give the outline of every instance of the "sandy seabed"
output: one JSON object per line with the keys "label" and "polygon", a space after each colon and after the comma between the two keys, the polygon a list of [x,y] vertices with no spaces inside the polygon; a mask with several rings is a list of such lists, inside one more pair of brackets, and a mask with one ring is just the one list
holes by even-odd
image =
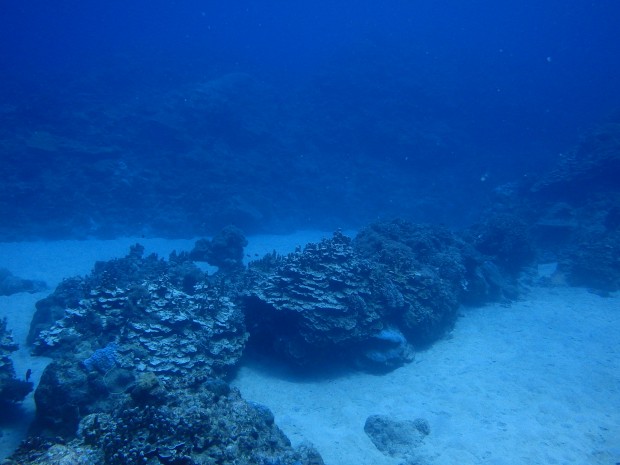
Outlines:
{"label": "sandy seabed", "polygon": [[[601,297],[580,288],[536,287],[510,306],[495,304],[479,308],[464,308],[452,332],[427,350],[418,353],[414,362],[385,375],[350,372],[320,377],[295,378],[258,364],[242,366],[232,384],[239,388],[246,399],[267,405],[273,412],[277,423],[295,444],[305,441],[313,442],[328,465],[466,464],[500,465],[519,464],[613,465],[620,461],[620,295]],[[20,350],[13,355],[17,374],[32,368],[35,383],[48,360],[29,356],[25,341],[35,302],[49,294],[63,278],[90,273],[95,261],[124,256],[132,243],[141,242],[147,251],[166,257],[171,250],[190,250],[194,240],[127,239],[110,241],[62,241],[0,244],[0,264],[22,278],[45,280],[50,287],[47,292],[0,297],[0,317],[6,316]],[[388,457],[379,452],[363,431],[365,419],[371,414],[385,414],[397,419],[426,418],[432,431],[410,458]],[[326,235],[313,230],[286,236],[250,236],[247,257],[255,258],[271,251],[288,252]],[[6,419],[0,426],[0,459],[8,455],[25,435],[35,407],[29,395],[18,418]]]}
{"label": "sandy seabed", "polygon": [[267,404],[275,414],[276,422],[295,443],[306,439],[315,444],[328,464],[373,465],[404,463],[399,459],[383,456],[362,430],[366,419],[371,414],[385,414],[397,419],[425,418],[431,426],[431,432],[410,463],[447,464],[614,464],[620,461],[620,303],[619,297],[605,298],[574,288],[534,288],[524,299],[509,306],[491,305],[482,308],[464,309],[453,331],[426,351],[418,353],[413,363],[381,376],[357,373],[315,382],[274,378],[257,368],[243,367],[234,383],[247,399]]}

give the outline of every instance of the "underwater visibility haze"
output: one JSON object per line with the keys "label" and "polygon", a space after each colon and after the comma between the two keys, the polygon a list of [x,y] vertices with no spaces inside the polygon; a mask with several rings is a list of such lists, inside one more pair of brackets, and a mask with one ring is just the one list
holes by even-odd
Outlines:
{"label": "underwater visibility haze", "polygon": [[1,1],[0,6],[0,456],[4,464],[291,465],[620,464],[620,304],[620,3],[615,0],[488,0],[146,1]]}
{"label": "underwater visibility haze", "polygon": [[0,88],[3,148],[1,214],[4,219],[0,232],[5,239],[48,237],[113,237],[122,233],[189,237],[214,233],[231,222],[247,232],[363,226],[367,221],[398,216],[413,220],[462,226],[473,222],[495,188],[551,168],[561,154],[571,150],[588,131],[613,119],[619,96],[620,43],[616,29],[620,7],[613,1],[534,2],[368,1],[103,2],[3,2],[0,13]]}

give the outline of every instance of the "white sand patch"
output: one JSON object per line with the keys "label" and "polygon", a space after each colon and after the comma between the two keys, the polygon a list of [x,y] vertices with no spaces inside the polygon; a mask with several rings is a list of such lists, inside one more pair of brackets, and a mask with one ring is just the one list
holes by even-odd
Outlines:
{"label": "white sand patch", "polygon": [[620,461],[620,348],[617,337],[620,332],[620,298],[600,298],[582,289],[535,289],[525,300],[508,307],[493,305],[479,309],[465,309],[451,335],[417,356],[415,362],[386,375],[350,374],[328,380],[299,382],[275,377],[257,368],[243,367],[234,383],[246,398],[270,406],[277,422],[294,443],[307,439],[317,446],[328,465],[398,464],[403,461],[382,456],[363,432],[364,421],[370,414],[387,414],[399,419],[427,418],[431,426],[431,433],[419,451],[420,458],[436,465],[462,463],[498,465],[519,464],[612,464]]}

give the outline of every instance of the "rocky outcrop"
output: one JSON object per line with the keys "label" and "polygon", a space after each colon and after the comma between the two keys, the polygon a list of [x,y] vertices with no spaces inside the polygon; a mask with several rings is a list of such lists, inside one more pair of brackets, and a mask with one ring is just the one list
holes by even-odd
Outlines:
{"label": "rocky outcrop", "polygon": [[50,356],[56,359],[45,371],[36,395],[38,422],[41,427],[56,429],[61,418],[63,431],[74,431],[83,414],[104,410],[111,394],[123,392],[143,374],[153,374],[171,390],[200,385],[209,379],[225,377],[240,359],[247,337],[241,311],[227,295],[221,283],[198,270],[185,254],[171,256],[168,262],[153,255],[143,258],[143,247],[136,245],[125,258],[97,263],[92,274],[86,277],[65,280],[52,295],[38,303],[30,334],[35,354]]}
{"label": "rocky outcrop", "polygon": [[529,226],[523,219],[516,215],[506,213],[490,215],[479,223],[469,228],[467,232],[467,237],[476,250],[493,263],[507,273],[514,276],[526,266],[532,263],[535,256],[535,252]]}
{"label": "rocky outcrop", "polygon": [[142,257],[142,246],[134,246],[128,256],[122,259],[97,264],[92,276],[64,281],[50,297],[38,305],[32,337],[35,354],[75,359],[88,368],[87,360],[99,351],[114,343],[115,366],[138,373],[149,371],[155,373],[171,385],[180,386],[196,384],[207,378],[225,376],[241,355],[247,337],[244,326],[242,313],[217,280],[210,280],[188,260],[187,255],[172,256],[170,261],[159,260],[156,256]]}
{"label": "rocky outcrop", "polygon": [[220,271],[227,272],[240,271],[243,267],[243,254],[244,248],[248,243],[242,231],[234,226],[230,225],[221,230],[213,239],[201,239],[196,242],[195,246],[190,253],[190,258],[195,261],[201,261],[209,263],[210,265],[218,267]]}
{"label": "rocky outcrop", "polygon": [[[385,415],[372,415],[367,418],[364,426],[364,430],[378,450],[388,456],[400,458],[411,459],[415,457],[417,448],[421,446],[426,436],[430,435],[430,426],[425,419],[419,418],[412,420],[397,420]],[[416,461],[406,463],[420,463]]]}
{"label": "rocky outcrop", "polygon": [[573,149],[562,155],[555,167],[533,185],[531,189],[533,193],[550,198],[579,203],[583,202],[593,195],[610,190],[618,191],[618,180],[620,176],[620,122],[604,125],[586,134],[578,145]]}
{"label": "rocky outcrop", "polygon": [[9,465],[27,463],[41,465],[68,463],[119,465],[138,463],[195,465],[207,463],[242,463],[250,465],[286,464],[323,465],[321,457],[310,445],[303,445],[293,448],[287,438],[275,424],[273,415],[265,406],[244,401],[237,390],[231,388],[222,380],[207,381],[200,388],[169,391],[162,380],[150,374],[141,374],[129,394],[116,395],[107,410],[87,414],[80,420],[76,438],[63,442],[34,438],[24,442],[18,451],[5,463]]}
{"label": "rocky outcrop", "polygon": [[538,208],[538,217],[533,228],[540,252],[558,263],[558,274],[571,285],[584,286],[603,294],[620,290],[620,262],[617,257],[620,253],[620,164],[620,123],[612,122],[595,129],[586,134],[575,148],[562,155],[552,170],[532,185],[528,203]]}
{"label": "rocky outcrop", "polygon": [[[443,335],[455,321],[459,304],[468,299],[489,299],[488,286],[502,274],[474,246],[445,229],[398,220],[370,225],[352,239],[339,232],[284,257],[272,253],[243,269],[241,260],[245,239],[238,229],[227,229],[211,241],[200,241],[191,253],[172,254],[168,260],[143,255],[143,248],[136,244],[125,258],[97,263],[90,276],[67,279],[50,296],[38,302],[29,337],[35,353],[55,358],[46,369],[36,390],[37,418],[33,436],[13,457],[14,462],[53,463],[80,455],[88,463],[120,464],[143,461],[166,464],[227,463],[240,459],[249,464],[321,464],[320,456],[310,447],[294,449],[276,426],[268,408],[245,402],[225,381],[245,354],[269,352],[295,366],[325,365],[333,361],[374,371],[389,371],[413,359],[415,349],[427,345]],[[221,269],[212,276],[196,267],[193,260],[205,260]],[[63,443],[41,439],[48,435],[63,437]]]}
{"label": "rocky outcrop", "polygon": [[568,281],[571,285],[588,287],[604,295],[620,289],[620,227],[612,231],[598,232],[591,232],[573,245],[563,254],[559,266],[560,272],[565,274]]}
{"label": "rocky outcrop", "polygon": [[22,401],[33,389],[33,383],[29,381],[16,378],[16,374],[10,354],[18,349],[18,345],[14,341],[11,332],[7,330],[7,319],[0,319],[0,407],[6,408],[7,404],[11,404]]}
{"label": "rocky outcrop", "polygon": [[402,304],[398,297],[390,295],[390,291],[399,292],[392,288],[389,280],[374,262],[362,259],[355,251],[351,239],[338,232],[330,239],[325,239],[317,244],[308,244],[305,248],[287,256],[268,255],[261,260],[250,264],[247,278],[248,284],[244,302],[248,328],[252,336],[253,347],[270,350],[297,364],[304,364],[350,356],[353,350],[385,329],[394,314]]}
{"label": "rocky outcrop", "polygon": [[364,367],[391,369],[412,359],[412,349],[429,343],[441,336],[454,322],[461,297],[469,292],[470,282],[480,281],[484,275],[468,246],[446,230],[416,225],[401,221],[374,224],[365,229],[353,240],[338,232],[331,238],[306,247],[286,256],[270,255],[249,265],[243,300],[252,347],[273,352],[296,364],[322,363],[326,360],[353,360]]}
{"label": "rocky outcrop", "polygon": [[47,288],[46,284],[42,281],[21,278],[14,275],[6,268],[0,268],[0,295],[6,296],[22,292],[34,293],[42,291]]}
{"label": "rocky outcrop", "polygon": [[390,292],[393,300],[402,294],[403,310],[399,327],[419,345],[429,344],[442,335],[454,322],[458,305],[464,301],[483,301],[495,299],[490,293],[490,277],[484,266],[484,258],[469,244],[447,229],[439,226],[423,225],[397,219],[372,224],[360,231],[355,240],[356,249],[363,258],[378,263],[386,273],[399,293]]}
{"label": "rocky outcrop", "polygon": [[[54,464],[79,459],[80,463],[113,465],[131,463],[176,464],[222,463],[322,465],[320,455],[310,446],[294,448],[275,424],[273,416],[266,407],[245,402],[224,380],[239,361],[247,338],[242,311],[235,302],[235,280],[225,276],[208,276],[195,267],[187,254],[172,254],[167,262],[154,255],[143,257],[143,247],[136,245],[125,258],[98,263],[90,276],[65,280],[51,296],[39,302],[31,333],[35,353],[55,358],[45,370],[35,394],[37,416],[32,435],[10,459],[8,463]],[[44,438],[61,437],[62,441]]]}

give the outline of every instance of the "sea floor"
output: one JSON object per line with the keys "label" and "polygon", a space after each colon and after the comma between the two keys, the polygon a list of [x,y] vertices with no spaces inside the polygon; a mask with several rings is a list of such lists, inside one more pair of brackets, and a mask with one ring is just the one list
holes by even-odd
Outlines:
{"label": "sea floor", "polygon": [[[323,376],[295,376],[256,361],[242,366],[233,382],[246,399],[267,405],[274,413],[277,422],[294,444],[306,441],[315,445],[328,465],[396,465],[402,463],[436,465],[461,463],[486,465],[541,464],[569,464],[608,465],[620,462],[620,295],[602,297],[580,288],[556,287],[533,287],[520,301],[507,305],[494,304],[479,308],[464,308],[452,332],[427,350],[417,353],[414,362],[382,376],[351,371]],[[46,292],[0,297],[0,317],[6,316],[20,348],[13,358],[18,374],[32,368],[36,382],[47,361],[30,357],[24,343],[35,302],[49,293],[65,277],[88,274],[96,260],[105,260],[124,255],[136,240],[144,244],[147,251],[166,256],[172,250],[190,250],[194,241],[177,241],[124,239],[115,241],[77,241],[0,244],[0,267],[6,267],[19,277],[46,280],[51,289]],[[367,416],[380,413],[400,420],[426,418],[432,431],[410,457],[388,457],[379,452],[363,430]],[[248,259],[273,251],[287,252],[325,235],[319,232],[305,232],[290,236],[264,236],[249,238]],[[0,459],[8,455],[23,438],[34,410],[31,395],[19,416],[0,425]]]}
{"label": "sea floor", "polygon": [[432,430],[409,463],[445,465],[460,463],[498,465],[521,464],[614,464],[620,461],[620,303],[619,296],[604,298],[577,288],[533,288],[524,299],[509,306],[491,305],[481,308],[464,309],[453,331],[426,351],[418,353],[414,362],[385,375],[355,373],[314,381],[271,376],[263,366],[243,367],[234,383],[247,399],[268,405],[274,413],[277,423],[294,443],[307,440],[315,444],[328,464],[373,465],[403,463],[402,459],[387,457],[378,451],[362,429],[368,415],[383,414],[400,420],[426,418]]}

